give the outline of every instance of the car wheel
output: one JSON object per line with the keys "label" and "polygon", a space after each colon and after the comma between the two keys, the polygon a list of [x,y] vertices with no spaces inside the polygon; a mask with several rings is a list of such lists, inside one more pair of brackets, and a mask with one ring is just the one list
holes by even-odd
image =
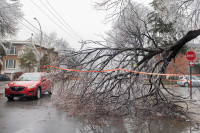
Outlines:
{"label": "car wheel", "polygon": [[8,100],[13,100],[15,98],[13,97],[7,97]]}
{"label": "car wheel", "polygon": [[35,97],[37,100],[40,99],[41,95],[41,89],[39,88],[37,88]]}
{"label": "car wheel", "polygon": [[185,87],[189,87],[191,85],[187,82],[185,83],[184,84]]}

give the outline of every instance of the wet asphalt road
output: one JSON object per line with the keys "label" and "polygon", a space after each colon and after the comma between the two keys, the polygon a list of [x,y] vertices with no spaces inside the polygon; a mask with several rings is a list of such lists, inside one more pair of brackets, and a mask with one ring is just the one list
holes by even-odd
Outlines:
{"label": "wet asphalt road", "polygon": [[[103,119],[103,120],[99,122],[95,120],[90,120],[83,118],[71,117],[67,116],[67,112],[62,109],[58,109],[53,103],[53,99],[55,98],[55,95],[43,94],[40,100],[36,100],[32,98],[15,98],[14,101],[9,101],[3,96],[5,95],[0,93],[0,133],[97,133],[95,132],[102,133],[132,133],[136,132],[147,133],[167,133],[171,132],[176,133],[182,133],[189,132],[190,128],[188,125],[182,124],[176,122],[155,120],[155,121],[149,120],[151,121],[142,122],[138,121],[132,122],[126,119],[120,120],[114,120],[110,119],[107,121]],[[200,131],[198,130],[191,133],[199,133]]]}
{"label": "wet asphalt road", "polygon": [[47,94],[43,95],[41,99],[40,100],[36,100],[29,98],[30,99],[24,98],[17,98],[16,97],[14,101],[9,101],[5,98],[3,94],[0,94],[0,133],[73,133],[77,132],[76,129],[76,123],[72,118],[68,117],[67,116],[66,112],[63,110],[59,110],[53,105],[51,101],[52,97],[51,96]]}
{"label": "wet asphalt road", "polygon": [[39,100],[35,100],[34,98],[14,98],[14,101],[8,101],[4,94],[5,89],[4,89],[8,82],[0,82],[0,133],[89,133],[87,132],[94,133],[96,132],[101,133],[126,133],[126,130],[121,122],[116,124],[115,120],[109,120],[109,123],[115,122],[114,124],[110,124],[100,122],[96,122],[96,120],[89,120],[84,118],[76,117],[71,117],[67,116],[67,112],[65,110],[57,108],[55,104],[53,104],[53,100],[56,96],[55,95],[43,94]]}
{"label": "wet asphalt road", "polygon": [[114,120],[110,122],[107,124],[98,123],[93,120],[92,121],[84,118],[71,117],[67,116],[67,112],[62,109],[58,109],[53,102],[52,98],[53,100],[54,95],[44,94],[42,95],[41,99],[37,100],[36,100],[32,98],[15,98],[14,101],[8,101],[4,96],[4,94],[0,94],[0,133],[96,133],[94,132],[103,133],[125,133],[127,132],[122,123],[119,123]]}

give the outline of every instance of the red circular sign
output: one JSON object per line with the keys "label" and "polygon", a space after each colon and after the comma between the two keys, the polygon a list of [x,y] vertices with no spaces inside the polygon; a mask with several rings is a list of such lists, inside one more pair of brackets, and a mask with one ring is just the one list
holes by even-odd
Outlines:
{"label": "red circular sign", "polygon": [[196,57],[196,56],[195,52],[191,51],[189,51],[186,53],[186,57],[189,61],[193,61]]}

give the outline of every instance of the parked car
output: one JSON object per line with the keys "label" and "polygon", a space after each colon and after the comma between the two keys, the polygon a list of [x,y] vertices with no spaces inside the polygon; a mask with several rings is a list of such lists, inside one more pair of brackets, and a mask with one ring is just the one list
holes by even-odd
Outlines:
{"label": "parked car", "polygon": [[0,81],[11,81],[11,79],[7,76],[3,74],[0,74]]}
{"label": "parked car", "polygon": [[9,100],[13,100],[15,96],[16,97],[28,97],[32,96],[38,99],[41,97],[41,94],[47,91],[48,91],[50,95],[52,93],[51,89],[50,80],[48,79],[46,79],[46,74],[44,73],[25,73],[21,75],[17,80],[10,83],[8,85],[5,89],[5,97],[9,98],[7,99]]}
{"label": "parked car", "polygon": [[[187,87],[190,86],[190,76],[188,75],[184,75],[186,76],[180,76],[178,81],[177,82],[178,85]],[[191,79],[192,85],[193,86],[200,86],[200,77],[193,75],[192,76],[192,81]]]}

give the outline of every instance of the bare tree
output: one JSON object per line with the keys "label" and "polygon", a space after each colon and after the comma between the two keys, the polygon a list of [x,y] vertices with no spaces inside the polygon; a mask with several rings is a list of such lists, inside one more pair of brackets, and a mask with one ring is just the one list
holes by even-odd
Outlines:
{"label": "bare tree", "polygon": [[[5,56],[10,46],[10,44],[4,41],[6,37],[8,37],[16,34],[16,33],[18,29],[17,27],[18,23],[22,17],[23,16],[20,8],[22,7],[18,1],[12,2],[8,2],[5,0],[1,0],[0,3],[0,66],[2,65],[2,61],[1,60],[3,56]],[[0,68],[1,70],[1,66]]]}
{"label": "bare tree", "polygon": [[17,30],[17,26],[18,22],[22,17],[21,6],[19,2],[18,1],[14,2],[8,2],[5,0],[1,0],[0,3],[0,20],[1,26],[0,24],[1,30],[0,28],[1,37],[5,37],[11,35],[15,35],[15,34]]}
{"label": "bare tree", "polygon": [[70,47],[69,43],[65,40],[62,38],[61,39],[57,39],[55,44],[54,47],[59,51],[64,51],[69,49]]}
{"label": "bare tree", "polygon": [[[64,51],[70,48],[70,46],[68,42],[62,38],[58,39],[57,36],[58,35],[54,32],[49,33],[51,34],[44,33],[43,36],[42,44],[45,46],[50,47],[56,48],[55,49],[58,51]],[[40,34],[36,34],[36,36],[34,38],[35,41],[40,42]]]}
{"label": "bare tree", "polygon": [[[43,36],[42,44],[46,46],[53,47],[55,43],[56,39],[57,41],[57,36],[56,32],[52,32],[48,34],[46,33],[44,33]],[[34,39],[36,42],[40,42],[40,37],[41,35],[40,34],[36,34],[34,38]]]}
{"label": "bare tree", "polygon": [[[167,67],[171,61],[177,55],[187,42],[192,41],[200,35],[200,28],[196,23],[199,22],[198,17],[200,1],[180,0],[180,4],[172,0],[155,0],[151,3],[155,10],[152,11],[147,9],[140,5],[134,3],[129,0],[105,0],[101,3],[97,3],[98,7],[102,7],[106,10],[111,9],[115,12],[108,17],[112,19],[117,17],[117,20],[105,43],[92,41],[92,43],[100,44],[101,48],[93,48],[71,53],[67,58],[70,59],[74,57],[76,58],[78,63],[72,68],[82,70],[77,72],[64,72],[68,75],[66,76],[75,78],[77,80],[67,80],[68,85],[64,89],[66,95],[64,97],[66,101],[68,109],[72,109],[76,113],[85,113],[92,112],[97,114],[95,115],[128,115],[126,114],[148,116],[157,112],[164,114],[182,114],[184,110],[175,104],[177,102],[184,101],[183,97],[177,96],[171,93],[162,81],[163,77],[162,74],[165,74]],[[198,27],[192,30],[191,25]],[[195,7],[194,9],[190,11],[191,7]],[[91,41],[87,41],[84,43],[91,43]],[[140,72],[147,72],[145,74]],[[158,73],[156,75],[151,73]],[[112,69],[108,71],[104,70]]]}

